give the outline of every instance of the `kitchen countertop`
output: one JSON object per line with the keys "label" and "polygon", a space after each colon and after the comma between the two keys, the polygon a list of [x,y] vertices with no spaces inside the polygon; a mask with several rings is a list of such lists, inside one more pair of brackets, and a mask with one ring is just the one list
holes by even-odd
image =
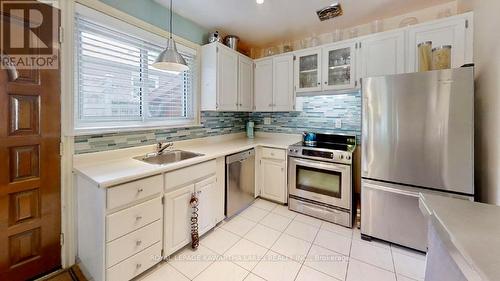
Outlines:
{"label": "kitchen countertop", "polygon": [[468,280],[500,280],[500,206],[491,205],[464,200],[433,195],[425,194],[420,194],[420,198],[419,202],[420,208],[426,217],[429,217],[450,254]]}
{"label": "kitchen countertop", "polygon": [[260,146],[285,149],[290,145],[295,143],[301,140],[301,136],[288,134],[256,133],[255,139],[248,139],[244,133],[235,134],[211,137],[182,141],[174,142],[173,149],[177,149],[204,154],[203,156],[193,158],[166,165],[158,165],[150,164],[137,160],[133,159],[133,157],[144,155],[155,151],[155,145],[136,147],[109,151],[75,155],[73,159],[73,172],[86,178],[97,185],[101,188],[105,188],[142,178],[163,173],[221,157]]}

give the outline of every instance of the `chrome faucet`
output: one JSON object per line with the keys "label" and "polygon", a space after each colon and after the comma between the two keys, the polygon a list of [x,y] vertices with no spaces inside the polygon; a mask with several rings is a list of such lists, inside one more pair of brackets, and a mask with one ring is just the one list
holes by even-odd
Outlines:
{"label": "chrome faucet", "polygon": [[165,143],[165,144],[161,142],[160,141],[157,145],[156,152],[157,155],[161,155],[165,150],[173,146],[173,143],[171,142]]}

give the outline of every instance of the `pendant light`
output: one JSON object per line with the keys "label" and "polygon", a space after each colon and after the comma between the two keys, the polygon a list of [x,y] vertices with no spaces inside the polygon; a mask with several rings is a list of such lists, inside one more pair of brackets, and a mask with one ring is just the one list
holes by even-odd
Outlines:
{"label": "pendant light", "polygon": [[180,53],[178,53],[175,42],[172,36],[173,17],[172,0],[170,0],[170,37],[167,42],[167,46],[165,50],[163,50],[152,65],[154,67],[161,70],[171,71],[177,73],[189,70],[189,68],[185,60]]}

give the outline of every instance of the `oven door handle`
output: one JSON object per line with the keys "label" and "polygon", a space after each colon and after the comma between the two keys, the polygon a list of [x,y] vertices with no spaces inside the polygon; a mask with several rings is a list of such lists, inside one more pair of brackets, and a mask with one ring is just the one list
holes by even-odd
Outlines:
{"label": "oven door handle", "polygon": [[316,168],[324,169],[333,171],[344,172],[350,167],[345,165],[339,164],[329,163],[314,161],[300,159],[294,158],[292,161],[296,164],[297,164],[309,167]]}

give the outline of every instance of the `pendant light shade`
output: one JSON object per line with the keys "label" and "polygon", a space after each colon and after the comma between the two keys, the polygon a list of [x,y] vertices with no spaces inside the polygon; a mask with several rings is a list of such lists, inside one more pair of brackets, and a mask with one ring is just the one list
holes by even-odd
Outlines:
{"label": "pendant light shade", "polygon": [[177,50],[175,41],[172,39],[168,39],[167,45],[166,49],[162,51],[153,64],[153,68],[154,67],[158,69],[176,72],[181,72],[189,70],[189,68],[185,60],[182,56]]}
{"label": "pendant light shade", "polygon": [[167,46],[165,50],[163,50],[152,65],[154,67],[161,70],[176,72],[181,72],[189,70],[189,68],[185,60],[181,54],[177,51],[176,44],[172,36],[172,25],[173,19],[172,0],[170,2],[170,37],[167,42]]}

